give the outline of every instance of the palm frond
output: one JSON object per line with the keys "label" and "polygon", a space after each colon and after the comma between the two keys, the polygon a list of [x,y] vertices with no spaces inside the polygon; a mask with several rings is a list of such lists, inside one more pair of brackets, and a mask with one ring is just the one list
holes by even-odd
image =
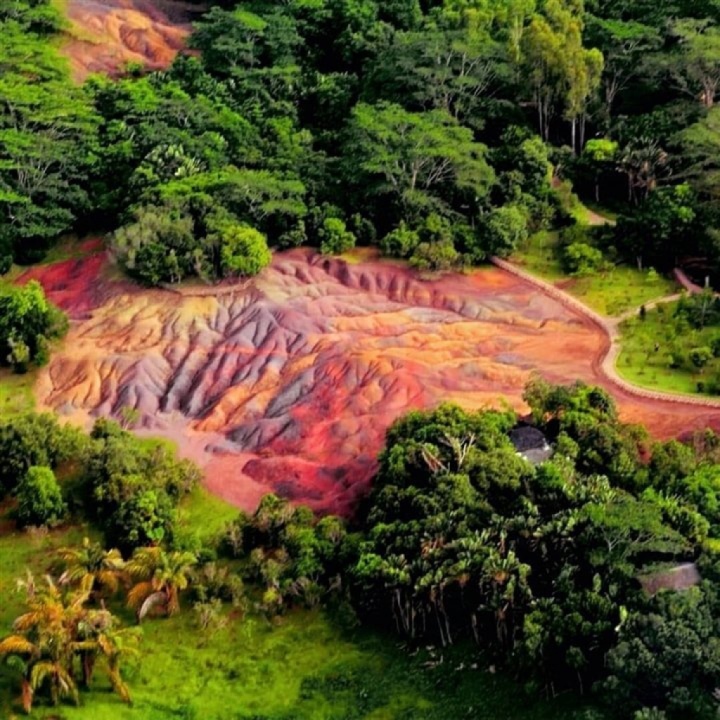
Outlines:
{"label": "palm frond", "polygon": [[154,589],[153,585],[150,581],[138,582],[128,593],[127,600],[128,607],[135,609],[139,607],[149,595],[153,593]]}
{"label": "palm frond", "polygon": [[20,635],[11,635],[0,641],[0,655],[16,654],[17,655],[31,655],[35,653],[37,649],[35,645],[24,637]]}

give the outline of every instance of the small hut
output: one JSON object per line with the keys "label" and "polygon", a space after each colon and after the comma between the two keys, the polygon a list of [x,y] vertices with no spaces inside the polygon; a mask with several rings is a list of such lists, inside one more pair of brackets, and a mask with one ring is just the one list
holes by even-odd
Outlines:
{"label": "small hut", "polygon": [[546,461],[552,456],[553,451],[547,440],[546,436],[537,428],[526,423],[518,424],[518,425],[510,431],[509,436],[518,454],[532,464],[536,465]]}

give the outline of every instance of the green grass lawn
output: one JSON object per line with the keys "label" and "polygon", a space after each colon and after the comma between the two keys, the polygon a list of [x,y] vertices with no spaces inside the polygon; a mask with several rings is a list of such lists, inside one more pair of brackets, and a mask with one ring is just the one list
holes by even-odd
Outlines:
{"label": "green grass lawn", "polygon": [[685,329],[679,335],[671,318],[675,307],[675,303],[666,305],[662,309],[648,311],[645,320],[635,319],[626,321],[621,327],[621,337],[622,349],[616,365],[618,373],[627,380],[642,386],[656,390],[675,392],[698,394],[697,384],[720,372],[720,360],[714,360],[701,373],[694,368],[686,366],[675,368],[670,367],[671,360],[670,353],[674,346],[686,352],[695,347],[707,346],[711,337],[718,335],[718,329],[710,327],[701,330]]}
{"label": "green grass lawn", "polygon": [[655,299],[675,292],[677,288],[674,282],[651,272],[641,272],[634,268],[625,266],[614,267],[611,271],[580,278],[573,278],[564,273],[556,252],[559,236],[557,232],[542,231],[532,236],[524,247],[513,255],[511,259],[528,272],[556,284],[562,283],[561,287],[599,313],[610,316],[617,315]]}
{"label": "green grass lawn", "polygon": [[178,510],[178,527],[180,532],[192,532],[196,533],[205,544],[216,537],[238,514],[238,509],[210,493],[203,487],[198,487],[183,499]]}
{"label": "green grass lawn", "polygon": [[[503,676],[469,668],[477,659],[471,647],[443,651],[423,649],[413,656],[396,639],[356,627],[337,615],[318,610],[293,610],[271,622],[253,612],[244,618],[226,609],[226,625],[208,637],[195,626],[193,612],[186,597],[179,617],[146,621],[142,626],[141,659],[128,662],[126,674],[133,696],[133,706],[125,706],[112,694],[103,676],[97,675],[92,692],[82,694],[82,706],[36,704],[31,717],[58,720],[170,720],[174,719],[233,720],[456,720],[467,718],[482,720],[580,720],[583,711],[576,697],[568,694],[553,702],[525,695],[521,687]],[[2,516],[5,508],[0,511],[0,637],[9,632],[12,620],[22,611],[22,596],[15,591],[15,580],[29,567],[38,575],[49,570],[56,548],[81,541],[88,528],[74,527],[43,533],[19,533]],[[230,511],[199,491],[186,509],[185,521],[217,526]],[[0,717],[12,717],[17,689],[8,670],[0,665]],[[120,607],[115,609],[130,624],[130,614]]]}

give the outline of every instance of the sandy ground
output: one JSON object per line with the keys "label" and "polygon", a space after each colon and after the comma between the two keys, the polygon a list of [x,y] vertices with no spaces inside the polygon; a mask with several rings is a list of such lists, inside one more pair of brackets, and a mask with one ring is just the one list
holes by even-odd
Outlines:
{"label": "sandy ground", "polygon": [[367,489],[388,424],[409,409],[431,407],[446,399],[472,409],[505,403],[522,412],[526,409],[521,398],[524,385],[535,370],[554,382],[581,380],[605,385],[616,397],[624,419],[645,424],[656,437],[666,438],[709,426],[720,429],[720,411],[683,404],[639,399],[617,389],[603,377],[599,364],[607,349],[607,336],[587,320],[523,281],[495,267],[423,281],[405,268],[384,261],[350,264],[299,250],[276,255],[274,263],[256,279],[208,295],[207,288],[180,293],[137,288],[110,271],[101,250],[84,258],[30,271],[24,278],[38,277],[52,298],[74,318],[69,337],[40,377],[35,391],[41,405],[85,425],[98,415],[118,415],[126,405],[141,411],[143,431],[174,438],[183,453],[205,467],[207,485],[217,494],[244,508],[252,508],[262,494],[272,490],[321,510],[348,513]]}

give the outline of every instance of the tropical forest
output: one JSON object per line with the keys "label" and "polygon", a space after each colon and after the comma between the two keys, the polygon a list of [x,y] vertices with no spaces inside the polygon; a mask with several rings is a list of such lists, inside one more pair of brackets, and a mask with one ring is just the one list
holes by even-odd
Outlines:
{"label": "tropical forest", "polygon": [[0,719],[69,720],[710,720],[720,718],[720,0],[0,0]]}

